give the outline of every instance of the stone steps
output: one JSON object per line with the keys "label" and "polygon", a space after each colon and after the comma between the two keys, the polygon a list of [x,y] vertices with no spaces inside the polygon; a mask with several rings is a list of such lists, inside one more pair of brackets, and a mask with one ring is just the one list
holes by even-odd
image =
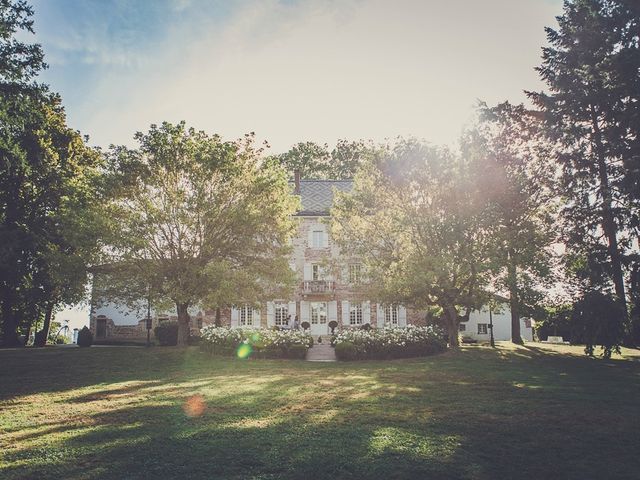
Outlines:
{"label": "stone steps", "polygon": [[313,347],[308,350],[306,358],[307,361],[324,362],[331,362],[336,361],[336,358],[334,349],[330,344],[330,337],[323,337],[322,343],[317,343],[317,338],[314,338],[314,343]]}

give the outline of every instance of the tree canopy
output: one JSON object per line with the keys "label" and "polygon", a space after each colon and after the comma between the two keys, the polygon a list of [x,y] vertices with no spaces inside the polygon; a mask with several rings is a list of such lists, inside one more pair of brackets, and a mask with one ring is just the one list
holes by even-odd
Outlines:
{"label": "tree canopy", "polygon": [[472,310],[480,307],[486,299],[489,261],[487,231],[482,226],[482,208],[476,201],[476,192],[467,162],[449,151],[435,148],[415,140],[402,140],[380,152],[357,173],[352,193],[339,195],[332,213],[332,233],[345,255],[361,259],[367,273],[363,287],[371,297],[382,302],[399,303],[418,309],[436,309],[447,327],[450,345],[458,345],[459,322],[467,318]]}
{"label": "tree canopy", "polygon": [[81,135],[68,127],[60,98],[49,91],[48,86],[35,83],[35,77],[45,66],[40,45],[24,43],[15,37],[18,32],[33,32],[32,10],[25,2],[2,0],[0,5],[0,269],[3,273],[0,283],[0,310],[4,345],[17,345],[19,332],[27,335],[35,321],[44,317],[45,322],[41,338],[46,339],[53,309],[61,303],[76,302],[83,296],[87,278],[87,267],[98,250],[96,222],[102,217],[96,213],[102,203],[94,200],[101,194],[100,173],[102,158],[97,151],[87,147]]}
{"label": "tree canopy", "polygon": [[295,229],[293,217],[297,204],[290,191],[286,172],[273,161],[264,161],[261,150],[255,147],[252,134],[237,141],[224,141],[218,136],[187,128],[184,123],[175,124],[164,123],[159,126],[152,125],[148,132],[135,135],[139,145],[136,150],[122,147],[112,149],[113,162],[123,165],[130,172],[137,172],[114,204],[112,214],[122,232],[112,241],[113,263],[129,266],[126,271],[155,288],[160,296],[170,299],[176,306],[179,323],[179,345],[186,345],[189,332],[188,308],[206,303],[216,306],[255,301],[267,291],[288,287],[293,277],[288,263],[289,241]]}
{"label": "tree canopy", "polygon": [[544,296],[543,292],[552,276],[553,251],[551,246],[557,239],[556,230],[555,169],[549,157],[554,145],[545,139],[541,121],[537,113],[528,110],[522,105],[512,105],[506,102],[493,107],[482,104],[479,109],[479,121],[464,137],[462,143],[463,155],[469,159],[479,193],[478,201],[484,204],[483,222],[491,237],[492,270],[496,276],[494,282],[497,292],[507,292],[512,322],[511,333],[513,342],[522,343],[520,331],[520,315],[530,316],[539,308]]}
{"label": "tree canopy", "polygon": [[617,322],[630,331],[627,312],[627,295],[628,269],[633,241],[638,235],[638,142],[640,79],[638,73],[640,54],[638,33],[640,6],[633,0],[565,0],[563,16],[558,17],[559,28],[546,28],[549,45],[543,49],[543,61],[538,70],[549,91],[529,94],[544,115],[549,136],[561,146],[554,152],[554,159],[562,169],[564,216],[566,220],[565,241],[568,251],[569,266],[584,293],[596,291],[614,295],[619,305]]}

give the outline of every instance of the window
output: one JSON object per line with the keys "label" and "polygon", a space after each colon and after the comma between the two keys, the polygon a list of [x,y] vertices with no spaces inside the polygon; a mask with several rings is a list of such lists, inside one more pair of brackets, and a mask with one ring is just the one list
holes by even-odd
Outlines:
{"label": "window", "polygon": [[327,324],[327,304],[324,302],[312,302],[310,306],[311,306],[311,324],[315,325],[320,324]]}
{"label": "window", "polygon": [[359,283],[361,279],[361,264],[349,264],[348,277],[348,279],[349,283],[353,284],[355,283]]}
{"label": "window", "polygon": [[320,230],[314,230],[312,233],[312,247],[315,248],[322,248],[324,245],[324,231]]}
{"label": "window", "polygon": [[466,331],[466,325],[462,323],[460,323],[459,326],[459,331],[462,332]]}
{"label": "window", "polygon": [[243,326],[252,326],[253,324],[253,308],[245,305],[240,308],[240,325]]}
{"label": "window", "polygon": [[478,334],[487,334],[488,332],[488,324],[484,323],[480,323],[476,326],[478,326]]}
{"label": "window", "polygon": [[349,325],[362,325],[363,319],[363,314],[362,303],[351,303],[350,306],[350,310]]}
{"label": "window", "polygon": [[281,326],[288,325],[288,305],[283,303],[275,305],[275,326]]}
{"label": "window", "polygon": [[320,265],[318,264],[312,264],[312,280],[317,281],[317,280],[321,280],[323,276],[323,273]]}
{"label": "window", "polygon": [[169,317],[163,316],[162,316],[158,318],[158,322],[159,324],[170,321],[169,320]]}
{"label": "window", "polygon": [[384,321],[385,325],[398,325],[398,317],[399,319],[398,310],[398,305],[389,304],[391,305],[383,305],[384,317]]}

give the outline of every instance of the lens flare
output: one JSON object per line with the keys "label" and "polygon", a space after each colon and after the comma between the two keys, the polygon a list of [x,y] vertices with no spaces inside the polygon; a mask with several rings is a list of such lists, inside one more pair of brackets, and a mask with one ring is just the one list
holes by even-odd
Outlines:
{"label": "lens flare", "polygon": [[198,417],[202,415],[206,409],[206,404],[202,395],[194,395],[188,398],[187,398],[183,406],[183,410],[187,416],[193,418]]}
{"label": "lens flare", "polygon": [[238,347],[237,352],[237,354],[238,358],[245,359],[249,357],[253,350],[251,345],[247,343],[243,343]]}

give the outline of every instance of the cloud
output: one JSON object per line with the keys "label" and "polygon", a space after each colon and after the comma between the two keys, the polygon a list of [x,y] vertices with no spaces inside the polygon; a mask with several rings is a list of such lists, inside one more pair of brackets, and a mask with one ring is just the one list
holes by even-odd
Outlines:
{"label": "cloud", "polygon": [[[66,104],[71,123],[99,144],[130,143],[134,132],[147,129],[150,123],[184,120],[195,127],[235,138],[250,130],[271,142],[274,151],[283,151],[296,141],[311,140],[332,143],[339,137],[380,139],[400,135],[414,135],[438,143],[454,143],[478,98],[492,103],[506,99],[524,101],[523,89],[542,88],[532,67],[540,63],[540,48],[545,42],[543,27],[552,24],[560,5],[529,0],[451,1],[399,1],[369,0],[280,2],[273,0],[206,6],[202,2],[173,1],[169,19],[155,10],[150,15],[158,25],[137,28],[145,22],[131,18],[117,29],[93,15],[86,15],[82,28],[61,37],[73,45],[84,45],[84,60],[94,72],[85,96],[74,95]],[[53,84],[65,97],[77,87]],[[122,23],[128,12],[124,2],[115,18]],[[76,82],[84,82],[82,68]]]}

